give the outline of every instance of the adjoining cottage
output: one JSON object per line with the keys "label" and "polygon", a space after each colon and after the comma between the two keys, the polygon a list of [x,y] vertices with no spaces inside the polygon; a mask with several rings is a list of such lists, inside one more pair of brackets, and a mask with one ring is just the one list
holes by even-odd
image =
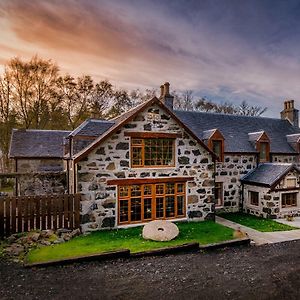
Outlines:
{"label": "adjoining cottage", "polygon": [[14,129],[12,133],[9,156],[14,160],[14,173],[5,175],[16,179],[15,190],[15,195],[56,194],[64,193],[67,189],[66,176],[64,158],[64,140],[70,133],[70,131],[56,130],[36,130]]}
{"label": "adjoining cottage", "polygon": [[285,217],[291,215],[298,216],[300,212],[300,197],[299,193],[300,185],[299,186],[300,169],[293,164],[265,163],[258,166],[257,168],[246,175],[241,179],[243,194],[242,202],[244,211],[251,214],[268,218],[276,218]]}

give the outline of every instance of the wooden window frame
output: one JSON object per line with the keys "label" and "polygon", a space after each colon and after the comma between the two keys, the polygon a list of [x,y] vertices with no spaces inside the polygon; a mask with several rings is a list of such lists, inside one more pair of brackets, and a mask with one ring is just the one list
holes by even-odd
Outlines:
{"label": "wooden window frame", "polygon": [[[298,197],[298,192],[294,192],[290,193],[282,193],[281,196],[281,207],[283,208],[287,208],[296,207],[298,206],[298,202],[297,195]],[[288,196],[290,195],[295,195],[295,199],[291,199],[294,200],[295,200],[295,204],[292,204],[288,205],[287,204],[286,205],[287,199],[283,199]],[[282,203],[286,202],[285,203],[285,204]]]}
{"label": "wooden window frame", "polygon": [[[258,207],[259,205],[259,192],[255,191],[248,191],[249,204],[253,206]],[[257,204],[255,200],[255,203],[253,203],[253,197],[251,196],[256,195],[257,197]]]}
{"label": "wooden window frame", "polygon": [[217,128],[214,133],[212,135],[208,140],[208,145],[209,149],[213,152],[213,142],[220,142],[221,144],[221,154],[219,157],[215,152],[216,157],[218,162],[224,162],[224,156],[225,144],[224,142],[225,140],[223,136],[219,130]]}
{"label": "wooden window frame", "polygon": [[[172,136],[170,139],[170,137],[166,138],[156,137],[146,137],[148,138],[142,137],[131,137],[130,145],[131,155],[131,167],[134,168],[162,168],[175,167],[175,143],[176,139]],[[145,162],[145,140],[148,140],[146,139],[153,140],[167,140],[172,141],[172,163],[169,165],[146,165]],[[139,164],[133,164],[133,156],[134,148],[140,148],[141,150],[141,163]],[[134,144],[135,139],[136,140],[140,140],[142,144]]]}
{"label": "wooden window frame", "polygon": [[[216,194],[217,196],[217,190],[220,190],[219,195],[220,193],[220,205],[219,202],[214,204],[216,208],[220,207],[223,207],[224,203],[224,196],[223,191],[224,193],[223,187],[224,189],[223,184],[223,182],[215,182],[215,199],[217,199]],[[216,186],[219,185],[218,187]]]}
{"label": "wooden window frame", "polygon": [[[122,185],[118,186],[118,225],[138,224],[148,222],[154,220],[164,220],[184,218],[186,217],[186,182],[174,182],[174,193],[168,194],[166,188],[168,182],[162,182],[160,183],[153,183],[137,184],[140,188],[141,194],[140,196],[132,196],[132,185]],[[131,204],[132,198],[141,198],[141,220],[136,221],[132,221],[131,208]],[[166,198],[169,196],[174,196],[174,200],[175,212],[173,217],[166,217]],[[121,222],[120,218],[121,214],[120,207],[121,209],[120,202],[122,201],[128,201],[128,221],[123,221]],[[156,198],[163,198],[163,217],[157,218],[156,215]],[[144,199],[151,199],[151,218],[145,218],[144,212],[145,206]],[[178,214],[178,201],[177,197],[180,197],[183,196],[183,214]],[[156,194],[156,187],[161,185],[163,186],[163,194]],[[121,195],[121,191],[123,187],[127,187],[128,193],[125,197]],[[145,186],[151,186],[151,195],[149,194],[145,195]],[[178,192],[178,188],[179,184],[183,186],[182,191]]]}
{"label": "wooden window frame", "polygon": [[[259,162],[269,162],[270,160],[270,140],[266,133],[264,131],[258,140],[257,139],[256,145],[256,149],[258,152],[258,158]],[[266,144],[266,157],[265,159],[261,159],[260,155],[261,153],[261,146],[262,144]]]}

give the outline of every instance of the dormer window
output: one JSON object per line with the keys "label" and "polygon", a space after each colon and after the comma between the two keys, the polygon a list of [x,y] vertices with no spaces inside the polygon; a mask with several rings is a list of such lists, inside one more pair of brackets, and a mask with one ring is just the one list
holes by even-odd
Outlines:
{"label": "dormer window", "polygon": [[213,152],[217,155],[219,161],[222,161],[222,155],[223,157],[222,149],[223,141],[221,140],[212,140],[212,148]]}
{"label": "dormer window", "polygon": [[256,149],[258,153],[258,156],[259,162],[266,162],[270,161],[270,140],[266,133],[263,131],[260,131],[258,132],[249,133],[248,135],[249,139],[249,143],[250,141]]}
{"label": "dormer window", "polygon": [[214,152],[217,157],[217,159],[220,163],[221,162],[224,160],[224,138],[220,131],[217,129],[211,129],[213,130],[208,130],[203,132],[203,139],[207,144],[210,149]]}
{"label": "dormer window", "polygon": [[269,143],[265,142],[260,142],[259,145],[259,158],[260,162],[265,162],[269,161],[269,156],[268,149]]}

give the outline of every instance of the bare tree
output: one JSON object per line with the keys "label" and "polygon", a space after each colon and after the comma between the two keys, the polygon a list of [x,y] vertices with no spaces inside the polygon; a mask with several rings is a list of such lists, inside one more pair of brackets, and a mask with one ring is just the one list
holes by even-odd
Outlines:
{"label": "bare tree", "polygon": [[240,105],[236,106],[233,104],[229,102],[224,102],[220,104],[219,103],[215,103],[205,98],[202,98],[197,101],[196,100],[195,109],[197,110],[207,112],[211,112],[229,114],[239,115],[252,116],[259,116],[263,114],[263,113],[267,111],[267,107],[263,108],[258,106],[253,106],[249,105],[246,101],[243,101]]}

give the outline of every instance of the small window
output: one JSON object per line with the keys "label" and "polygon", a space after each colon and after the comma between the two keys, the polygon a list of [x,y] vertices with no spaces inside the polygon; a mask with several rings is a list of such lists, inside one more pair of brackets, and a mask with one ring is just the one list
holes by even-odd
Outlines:
{"label": "small window", "polygon": [[282,206],[283,208],[288,207],[297,206],[297,197],[298,193],[286,193],[282,194]]}
{"label": "small window", "polygon": [[212,150],[217,156],[219,161],[222,161],[222,155],[223,157],[222,148],[222,143],[224,143],[220,140],[212,140]]}
{"label": "small window", "polygon": [[249,195],[250,203],[251,205],[258,206],[259,204],[259,193],[254,191],[249,191]]}
{"label": "small window", "polygon": [[265,162],[269,160],[269,151],[268,147],[269,149],[269,144],[266,142],[260,142],[259,149],[259,156],[260,162]]}
{"label": "small window", "polygon": [[291,188],[296,187],[296,178],[287,178],[286,180],[286,184],[287,188]]}
{"label": "small window", "polygon": [[224,206],[223,205],[223,183],[221,182],[216,182],[215,185],[215,193],[216,207]]}

